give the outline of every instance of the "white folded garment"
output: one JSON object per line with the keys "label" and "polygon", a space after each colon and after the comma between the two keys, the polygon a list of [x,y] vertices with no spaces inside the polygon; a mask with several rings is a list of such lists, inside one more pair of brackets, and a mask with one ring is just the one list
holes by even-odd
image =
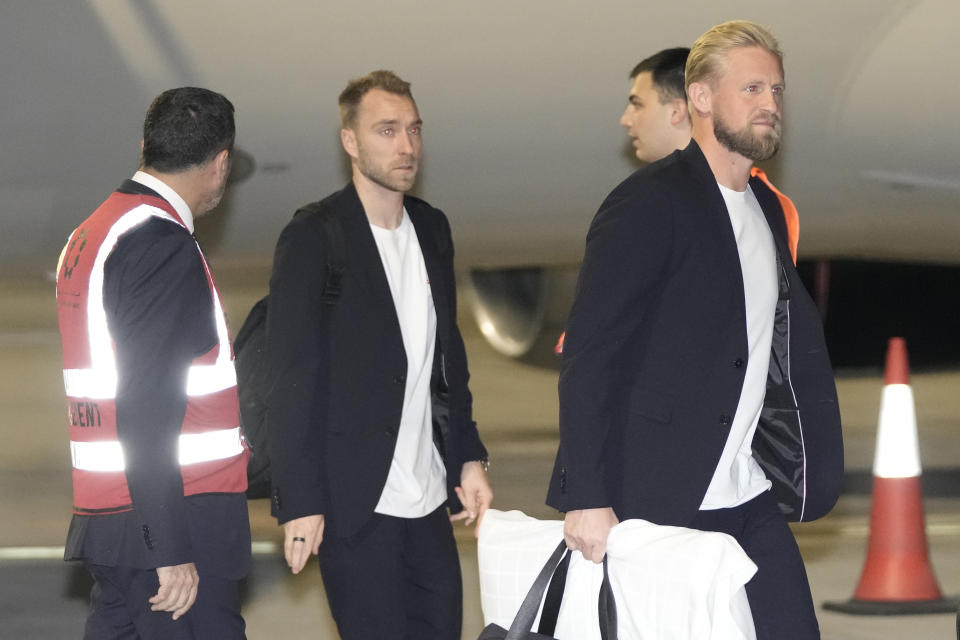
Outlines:
{"label": "white folded garment", "polygon": [[[755,640],[755,632],[744,586],[757,569],[732,537],[721,533],[655,525],[643,520],[627,520],[613,527],[607,545],[609,575],[617,605],[619,640]],[[478,550],[481,602],[486,625],[492,622],[508,628],[530,586],[563,535],[563,521],[539,521],[518,511],[488,510],[480,528]],[[602,578],[602,566],[584,559],[579,552],[574,552],[568,572],[566,587],[555,634],[559,640],[598,640],[597,596]]]}

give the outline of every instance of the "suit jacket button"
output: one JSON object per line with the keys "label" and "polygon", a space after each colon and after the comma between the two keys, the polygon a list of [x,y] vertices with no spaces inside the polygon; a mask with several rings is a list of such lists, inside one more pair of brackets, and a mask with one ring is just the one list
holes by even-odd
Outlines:
{"label": "suit jacket button", "polygon": [[729,415],[725,414],[721,414],[721,415],[719,420],[721,425],[725,426],[729,426],[731,423],[731,418]]}
{"label": "suit jacket button", "polygon": [[744,364],[744,361],[740,358],[738,358],[734,360],[733,365],[735,368],[742,368]]}
{"label": "suit jacket button", "polygon": [[405,375],[399,375],[395,377],[394,377],[393,381],[395,384],[402,385],[405,383],[406,377]]}
{"label": "suit jacket button", "polygon": [[397,433],[397,429],[395,428],[389,427],[384,430],[385,435],[389,437],[394,437]]}

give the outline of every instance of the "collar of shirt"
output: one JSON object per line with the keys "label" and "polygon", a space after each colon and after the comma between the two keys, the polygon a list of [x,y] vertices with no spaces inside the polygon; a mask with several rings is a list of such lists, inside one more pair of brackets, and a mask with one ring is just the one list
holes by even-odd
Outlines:
{"label": "collar of shirt", "polygon": [[175,190],[158,178],[152,175],[142,171],[137,171],[131,179],[153,190],[173,206],[175,210],[182,220],[190,233],[194,234],[194,224],[192,212],[187,204]]}

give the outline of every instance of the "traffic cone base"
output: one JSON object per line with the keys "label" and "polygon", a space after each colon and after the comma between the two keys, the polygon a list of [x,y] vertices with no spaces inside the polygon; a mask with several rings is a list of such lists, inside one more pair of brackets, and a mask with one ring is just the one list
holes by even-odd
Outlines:
{"label": "traffic cone base", "polygon": [[934,600],[912,601],[876,601],[860,600],[853,598],[845,602],[827,602],[823,604],[824,609],[848,614],[861,615],[910,615],[948,613],[955,613],[960,607],[960,597],[953,597]]}

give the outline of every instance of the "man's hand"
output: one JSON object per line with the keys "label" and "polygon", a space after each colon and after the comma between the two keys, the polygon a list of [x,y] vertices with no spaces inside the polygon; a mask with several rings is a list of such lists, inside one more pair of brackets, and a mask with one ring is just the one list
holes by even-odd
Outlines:
{"label": "man's hand", "polygon": [[480,523],[493,498],[493,492],[481,462],[477,461],[465,462],[462,468],[460,486],[455,487],[456,494],[465,510],[450,516],[451,521],[465,519],[465,524],[469,525],[476,519],[477,524],[473,535],[478,536]]}
{"label": "man's hand", "polygon": [[606,542],[611,528],[619,522],[611,507],[593,509],[575,510],[568,512],[565,517],[564,528],[564,538],[570,550],[580,550],[583,556],[596,563],[602,562],[606,549]]}
{"label": "man's hand", "polygon": [[186,614],[196,600],[198,589],[199,577],[195,566],[193,562],[172,566],[160,567],[156,569],[159,581],[158,593],[149,599],[152,611],[167,611],[173,613],[172,618],[176,620]]}
{"label": "man's hand", "polygon": [[298,574],[304,567],[311,554],[317,555],[323,538],[325,520],[323,514],[316,514],[291,520],[283,524],[285,534],[284,549],[286,561],[293,574]]}

